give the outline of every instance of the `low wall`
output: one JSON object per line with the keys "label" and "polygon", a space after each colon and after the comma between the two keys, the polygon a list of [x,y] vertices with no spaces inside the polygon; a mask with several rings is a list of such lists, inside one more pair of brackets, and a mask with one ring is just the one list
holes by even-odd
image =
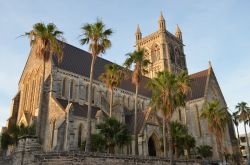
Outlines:
{"label": "low wall", "polygon": [[[164,159],[152,157],[139,157],[124,155],[115,155],[91,153],[88,154],[84,153],[76,153],[72,152],[70,153],[66,152],[64,153],[49,153],[37,155],[35,156],[36,160],[36,162],[42,165],[58,165],[62,164],[83,165],[166,165],[170,164],[168,159]],[[179,161],[175,161],[176,165],[200,165],[203,163],[192,160],[186,161],[177,160]]]}
{"label": "low wall", "polygon": [[[15,150],[13,155],[4,160],[0,160],[0,165],[38,165],[36,164],[43,165],[66,165],[64,164],[71,165],[168,165],[170,160],[162,158],[150,157],[123,155],[115,155],[96,153],[73,152],[46,152],[48,153],[41,152],[41,148],[37,141],[36,137],[24,137],[19,139],[18,145]],[[197,160],[193,160],[185,161],[177,160],[179,161],[175,161],[175,165],[202,165],[202,163]]]}

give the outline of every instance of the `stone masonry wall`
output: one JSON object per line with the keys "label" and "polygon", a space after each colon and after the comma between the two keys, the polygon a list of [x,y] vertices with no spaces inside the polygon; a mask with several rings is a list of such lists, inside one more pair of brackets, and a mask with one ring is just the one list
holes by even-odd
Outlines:
{"label": "stone masonry wall", "polygon": [[[41,146],[37,143],[37,139],[34,137],[23,137],[19,139],[18,146],[12,156],[4,160],[0,160],[0,165],[38,165],[36,164],[43,165],[65,165],[63,164],[72,165],[118,165],[116,164],[123,165],[164,165],[168,165],[170,160],[166,159],[153,157],[141,157],[143,156],[138,157],[126,155],[117,155],[90,153],[89,154],[77,152],[49,152],[45,153],[41,152]],[[191,160],[189,161],[180,160],[176,161],[176,165],[201,165],[202,162]]]}

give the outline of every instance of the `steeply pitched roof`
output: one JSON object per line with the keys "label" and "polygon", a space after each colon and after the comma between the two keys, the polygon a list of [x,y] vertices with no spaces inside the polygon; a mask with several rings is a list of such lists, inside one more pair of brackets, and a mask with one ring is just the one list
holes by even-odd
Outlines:
{"label": "steeply pitched roof", "polygon": [[[80,105],[79,103],[75,102],[71,102],[73,106],[74,111],[73,112],[74,116],[85,117],[87,117],[88,105],[84,104],[85,105]],[[100,108],[93,106],[92,105],[92,110],[91,117],[92,119],[96,119],[95,118],[97,111],[101,110],[100,109]],[[61,104],[64,109],[66,109],[67,105],[68,105],[68,101],[67,100],[59,99],[57,97],[57,101]]]}
{"label": "steeply pitched roof", "polygon": [[191,91],[188,96],[188,100],[192,100],[204,97],[206,88],[206,84],[208,76],[209,76],[208,72],[208,68],[207,70],[204,70],[190,75],[191,87]]}
{"label": "steeply pitched roof", "polygon": [[[60,68],[61,69],[69,71],[76,74],[86,76],[84,77],[89,77],[91,61],[92,58],[90,53],[78,48],[66,43],[64,43],[64,49],[63,47],[64,57],[60,64],[58,64],[56,57],[53,57],[53,61],[56,67]],[[204,70],[190,75],[191,83],[191,91],[189,95],[188,96],[188,100],[192,100],[200,98],[204,96],[205,92],[206,82],[208,74],[208,70]],[[97,57],[95,65],[94,75],[94,79],[98,81],[99,81],[99,77],[104,71],[104,66],[107,64],[111,64],[113,63],[100,57]],[[150,98],[151,94],[151,91],[146,87],[148,82],[149,78],[143,76],[141,82],[141,84],[139,90],[139,94],[146,97]],[[120,84],[119,88],[135,93],[135,87],[131,82],[131,78],[125,80]],[[132,74],[131,70],[128,74]]]}
{"label": "steeply pitched roof", "polygon": [[[63,48],[64,56],[62,61],[59,65],[56,58],[57,57],[53,57],[53,61],[56,67],[65,70],[75,73],[79,75],[82,75],[86,77],[89,77],[91,61],[92,58],[90,53],[75,47],[66,43],[65,43]],[[107,64],[112,64],[112,62],[111,62],[99,57],[97,57],[95,65],[94,74],[94,79],[98,81],[99,81],[99,76],[105,71],[104,66]],[[141,84],[139,90],[139,94],[146,97],[150,97],[151,93],[146,87],[148,79],[150,78],[144,77],[142,77]],[[125,90],[135,93],[135,87],[131,82],[131,78],[123,81],[122,82],[119,87]],[[131,70],[128,74],[132,74]]]}
{"label": "steeply pitched roof", "polygon": [[[134,110],[130,111],[125,108],[126,109],[125,112],[125,123],[129,131],[133,134],[134,128]],[[142,111],[138,111],[137,122],[137,132],[138,134],[141,130],[143,126],[144,120],[145,119],[144,114]]]}

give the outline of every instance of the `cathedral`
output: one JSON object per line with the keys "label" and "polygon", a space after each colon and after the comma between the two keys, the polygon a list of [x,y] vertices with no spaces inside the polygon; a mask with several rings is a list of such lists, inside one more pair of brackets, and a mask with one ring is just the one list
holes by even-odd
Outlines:
{"label": "cathedral", "polygon": [[[44,91],[41,118],[41,135],[43,143],[42,147],[44,151],[60,151],[79,150],[79,144],[86,140],[87,107],[90,66],[91,64],[91,54],[64,42],[63,53],[64,51],[64,57],[61,63],[58,63],[56,57],[46,64]],[[154,111],[150,111],[149,105],[151,93],[146,87],[148,80],[156,76],[156,73],[160,71],[168,71],[176,73],[182,70],[187,70],[186,59],[182,37],[182,33],[177,24],[175,35],[167,31],[165,20],[161,13],[158,22],[158,31],[143,37],[138,25],[135,35],[137,49],[144,48],[146,58],[151,61],[147,74],[142,78],[139,90],[138,107],[138,133],[139,155],[150,156],[163,156],[162,141],[161,123]],[[196,140],[196,145],[209,145],[213,147],[213,155],[214,159],[218,158],[217,144],[214,135],[209,132],[207,120],[200,117],[201,111],[206,104],[215,99],[220,101],[221,106],[226,106],[226,103],[210,62],[208,68],[190,75],[191,85],[191,91],[188,96],[188,100],[186,106],[176,111],[171,120],[176,120],[187,125],[189,132]],[[42,78],[42,61],[36,58],[34,54],[30,53],[20,79],[18,86],[18,90],[12,101],[11,114],[6,126],[10,127],[15,124],[19,124],[30,125],[36,121],[38,115],[39,97],[40,89]],[[113,115],[119,120],[126,124],[129,131],[133,132],[134,118],[135,90],[135,86],[131,83],[131,79],[125,79],[118,87],[114,89],[114,96]],[[113,63],[98,56],[95,64],[92,102],[92,130],[96,133],[95,124],[100,122],[108,116],[109,109],[108,98],[109,93],[107,88],[98,78],[104,71],[104,65]],[[235,137],[234,128],[232,122],[228,122],[225,131],[223,139],[224,150],[228,153],[233,153],[235,149]],[[133,144],[130,144],[115,152],[122,154],[133,154]]]}

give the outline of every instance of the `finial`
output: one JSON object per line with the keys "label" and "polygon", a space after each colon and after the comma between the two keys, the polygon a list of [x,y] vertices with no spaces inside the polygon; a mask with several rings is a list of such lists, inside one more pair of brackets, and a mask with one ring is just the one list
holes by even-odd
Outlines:
{"label": "finial", "polygon": [[181,33],[181,31],[177,23],[176,28],[176,33]]}
{"label": "finial", "polygon": [[175,36],[182,42],[182,33],[177,23],[176,28]]}
{"label": "finial", "polygon": [[209,59],[208,66],[210,68],[212,68],[212,65],[210,60]]}
{"label": "finial", "polygon": [[160,20],[165,20],[163,14],[161,10],[160,15],[159,21]]}
{"label": "finial", "polygon": [[140,26],[139,28],[139,24],[138,23],[136,33],[141,33]]}

